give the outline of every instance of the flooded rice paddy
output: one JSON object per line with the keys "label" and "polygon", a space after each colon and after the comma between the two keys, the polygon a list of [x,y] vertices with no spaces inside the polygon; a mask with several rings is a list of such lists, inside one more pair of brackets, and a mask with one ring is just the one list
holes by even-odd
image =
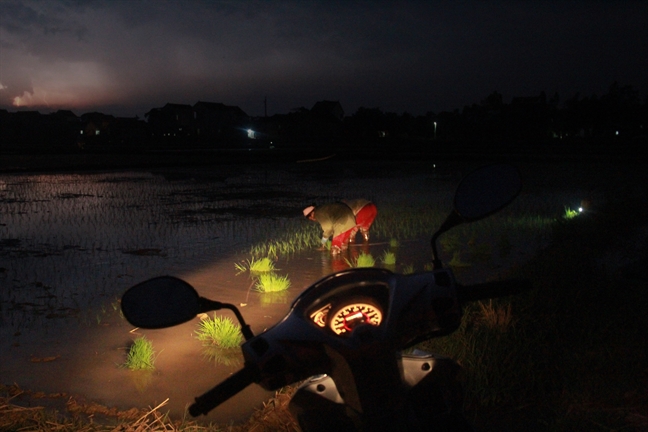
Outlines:
{"label": "flooded rice paddy", "polygon": [[[289,165],[152,170],[70,174],[16,174],[0,176],[0,383],[48,393],[64,392],[119,409],[154,407],[168,398],[167,410],[179,418],[192,400],[242,366],[239,352],[205,347],[196,338],[197,320],[167,330],[135,330],[120,315],[119,298],[127,288],[150,277],[168,274],[184,278],[204,296],[239,306],[255,335],[279,320],[287,312],[292,299],[321,276],[348,266],[348,262],[312,248],[277,257],[278,272],[289,277],[292,286],[286,293],[260,294],[253,289],[254,280],[234,267],[249,258],[252,246],[305,229],[319,235],[319,227],[300,216],[306,205],[362,196],[377,202],[379,213],[370,244],[353,246],[347,260],[364,250],[378,259],[386,250],[394,250],[398,259],[393,271],[422,271],[430,260],[429,237],[451,208],[453,192],[460,178],[471,166],[458,164],[443,166],[403,164],[397,169],[384,165],[370,167],[339,163],[334,165]],[[583,185],[562,185],[561,189],[543,187],[541,173],[535,186],[526,190],[508,210],[444,240],[441,248],[445,262],[454,261],[458,278],[467,283],[502,274],[511,266],[527,259],[546,242],[548,222],[562,214],[565,206],[576,206],[584,193]],[[253,385],[206,417],[206,421],[226,422],[242,420],[272,395]],[[130,343],[141,334],[151,340],[157,354],[154,372],[134,372],[122,367]]]}

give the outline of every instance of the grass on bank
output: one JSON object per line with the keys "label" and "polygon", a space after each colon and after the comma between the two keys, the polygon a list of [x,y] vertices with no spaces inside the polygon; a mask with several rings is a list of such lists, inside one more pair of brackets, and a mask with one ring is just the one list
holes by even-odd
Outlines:
{"label": "grass on bank", "polygon": [[[214,432],[243,432],[247,431],[264,432],[294,432],[299,429],[288,412],[288,402],[297,387],[287,387],[280,390],[246,421],[239,425],[200,424],[190,418],[172,419],[164,410],[166,401],[153,408],[121,410],[86,401],[64,393],[46,394],[24,390],[14,385],[8,386],[0,384],[0,430],[5,431],[88,432]],[[50,406],[65,406],[61,412]]]}
{"label": "grass on bank", "polygon": [[[615,209],[627,208],[628,203],[609,206],[595,214],[583,214],[576,218],[558,218],[553,227],[553,242],[530,262],[515,269],[514,276],[526,278],[533,282],[533,290],[520,295],[468,305],[460,329],[452,335],[422,343],[418,348],[443,354],[458,360],[464,369],[467,415],[480,431],[538,430],[545,431],[637,431],[648,430],[648,345],[644,342],[648,329],[646,285],[648,262],[646,246],[633,240],[637,230],[645,230],[646,204],[637,203],[633,217]],[[627,258],[619,262],[619,254]]]}

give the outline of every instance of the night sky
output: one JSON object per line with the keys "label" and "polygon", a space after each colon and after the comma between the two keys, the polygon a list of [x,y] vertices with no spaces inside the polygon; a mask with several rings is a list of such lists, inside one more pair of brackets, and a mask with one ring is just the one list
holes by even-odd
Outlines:
{"label": "night sky", "polygon": [[644,98],[648,91],[648,1],[470,1],[322,1],[73,0],[0,0],[0,107],[12,111],[35,108],[43,113],[69,108],[78,115],[94,110],[118,116],[139,116],[168,102],[190,104],[203,100],[239,106],[251,116],[263,115],[267,97],[267,114],[286,113],[298,107],[311,108],[317,100],[339,100],[348,116],[361,106],[414,115],[451,110],[479,102],[495,90],[502,94],[506,103],[514,96],[534,96],[545,90],[549,98],[557,91],[563,101],[578,93],[582,96],[604,95],[613,81],[636,88]]}

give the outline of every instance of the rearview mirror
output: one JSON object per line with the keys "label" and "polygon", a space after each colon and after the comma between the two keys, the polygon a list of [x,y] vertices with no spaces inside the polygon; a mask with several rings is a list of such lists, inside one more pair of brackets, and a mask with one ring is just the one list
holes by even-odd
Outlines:
{"label": "rearview mirror", "polygon": [[138,284],[127,290],[122,297],[121,306],[124,316],[134,326],[153,329],[170,327],[192,320],[201,310],[200,297],[193,287],[181,279],[169,276],[163,276],[151,279]]}

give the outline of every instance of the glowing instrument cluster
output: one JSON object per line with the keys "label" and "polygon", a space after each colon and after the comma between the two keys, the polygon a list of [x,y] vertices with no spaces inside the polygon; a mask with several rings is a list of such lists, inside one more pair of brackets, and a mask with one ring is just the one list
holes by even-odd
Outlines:
{"label": "glowing instrument cluster", "polygon": [[316,325],[323,328],[327,327],[331,329],[335,334],[340,335],[350,334],[357,325],[364,324],[369,324],[377,326],[382,322],[383,314],[380,308],[371,302],[364,300],[350,301],[334,305],[330,303],[314,312],[309,316]]}

